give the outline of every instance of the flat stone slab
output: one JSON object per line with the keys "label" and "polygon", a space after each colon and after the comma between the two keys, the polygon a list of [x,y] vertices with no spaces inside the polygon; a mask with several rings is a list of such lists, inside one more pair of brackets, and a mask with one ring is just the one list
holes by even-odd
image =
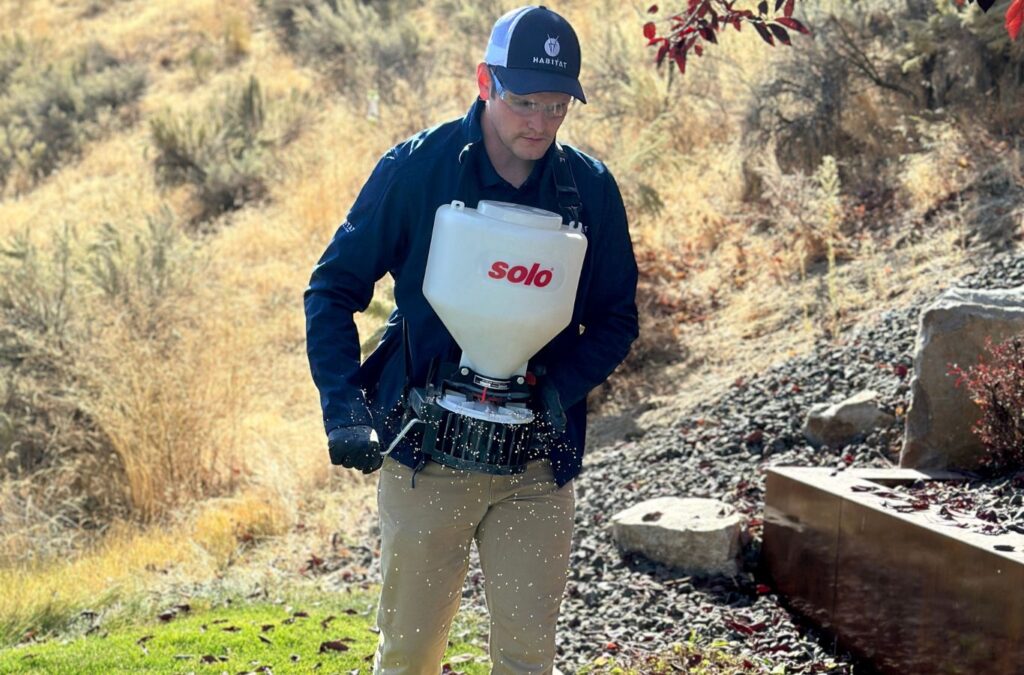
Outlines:
{"label": "flat stone slab", "polygon": [[700,498],[662,497],[641,502],[614,515],[611,520],[613,527],[613,538],[623,551],[640,553],[650,559],[695,575],[735,575],[738,570],[738,557],[741,549],[740,538],[743,519],[732,506],[716,500]]}

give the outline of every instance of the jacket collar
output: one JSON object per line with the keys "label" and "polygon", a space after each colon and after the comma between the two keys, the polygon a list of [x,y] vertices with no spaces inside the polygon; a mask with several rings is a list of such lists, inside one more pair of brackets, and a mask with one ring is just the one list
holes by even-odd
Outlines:
{"label": "jacket collar", "polygon": [[484,101],[478,97],[467,112],[462,121],[463,136],[465,144],[474,144],[483,141],[481,118],[485,105]]}

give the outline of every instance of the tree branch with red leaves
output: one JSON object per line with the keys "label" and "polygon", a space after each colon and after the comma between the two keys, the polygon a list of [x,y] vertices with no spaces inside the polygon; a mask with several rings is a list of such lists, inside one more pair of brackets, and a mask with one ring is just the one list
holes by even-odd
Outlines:
{"label": "tree branch with red leaves", "polygon": [[[650,47],[657,47],[655,62],[659,66],[669,57],[675,62],[681,73],[685,73],[687,61],[691,54],[701,57],[708,43],[718,44],[719,36],[732,26],[738,33],[744,23],[752,25],[763,41],[774,47],[777,41],[787,46],[792,46],[790,31],[810,35],[810,30],[793,16],[796,0],[760,0],[756,12],[748,8],[737,8],[741,0],[687,0],[686,9],[673,14],[661,22],[647,21],[643,27],[643,33]],[[1007,11],[1005,24],[1011,40],[1016,40],[1024,22],[1024,0],[1013,0]],[[977,0],[979,7],[986,13],[997,0]],[[648,13],[657,14],[660,8],[656,4],[648,7]],[[976,0],[952,0],[960,7]]]}

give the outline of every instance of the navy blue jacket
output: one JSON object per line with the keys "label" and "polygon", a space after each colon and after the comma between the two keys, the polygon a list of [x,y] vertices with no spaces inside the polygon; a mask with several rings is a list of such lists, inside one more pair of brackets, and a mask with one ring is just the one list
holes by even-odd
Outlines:
{"label": "navy blue jacket", "polygon": [[[385,448],[397,434],[401,413],[399,403],[406,380],[402,322],[406,324],[411,360],[410,384],[423,387],[431,359],[448,356],[456,344],[423,295],[422,285],[436,208],[457,198],[474,208],[480,199],[512,202],[559,212],[554,179],[555,146],[537,163],[527,181],[517,190],[498,175],[484,151],[480,119],[484,103],[478,99],[466,116],[421,132],[384,153],[314,270],[305,295],[307,350],[313,378],[319,391],[326,431],[352,425],[374,425]],[[639,330],[635,298],[637,269],[620,192],[606,165],[571,147],[564,146],[582,203],[582,221],[588,244],[571,324],[530,361],[531,371],[542,365],[566,412],[566,433],[550,450],[556,481],[560,487],[577,475],[581,468],[585,441],[587,392],[604,381],[625,357]],[[375,351],[360,365],[360,344],[352,313],[368,308],[376,281],[389,272],[393,277],[396,308]],[[411,467],[421,465],[423,454],[404,439],[391,455]]]}

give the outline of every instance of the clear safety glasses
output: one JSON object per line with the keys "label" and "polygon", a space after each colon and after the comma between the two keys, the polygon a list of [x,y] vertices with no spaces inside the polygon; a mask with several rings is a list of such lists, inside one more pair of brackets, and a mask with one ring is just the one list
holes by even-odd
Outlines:
{"label": "clear safety glasses", "polygon": [[528,117],[540,112],[548,119],[560,119],[564,118],[576,99],[571,96],[567,101],[553,104],[544,104],[516,94],[509,91],[501,84],[493,69],[489,69],[495,88],[498,97],[516,114],[524,117]]}

